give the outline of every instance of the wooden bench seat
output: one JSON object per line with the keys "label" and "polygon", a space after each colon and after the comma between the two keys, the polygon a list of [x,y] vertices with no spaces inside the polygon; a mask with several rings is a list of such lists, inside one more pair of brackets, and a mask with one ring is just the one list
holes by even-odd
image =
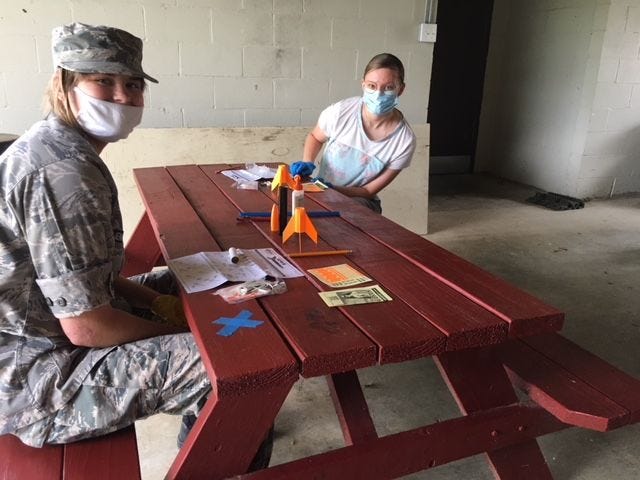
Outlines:
{"label": "wooden bench seat", "polygon": [[63,445],[49,445],[42,448],[34,448],[26,445],[13,435],[0,436],[0,480],[19,480],[23,479],[52,480],[135,480],[141,478],[135,430],[133,426],[104,436]]}
{"label": "wooden bench seat", "polygon": [[513,383],[527,393],[530,398],[565,423],[599,431],[606,431],[640,421],[640,381],[630,376],[598,357],[558,334],[545,334],[512,341],[500,346],[497,351]]}

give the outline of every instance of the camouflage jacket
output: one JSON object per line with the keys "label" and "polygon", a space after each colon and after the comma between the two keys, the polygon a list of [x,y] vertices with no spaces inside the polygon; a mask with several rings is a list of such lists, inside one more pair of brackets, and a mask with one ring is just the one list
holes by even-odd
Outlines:
{"label": "camouflage jacket", "polygon": [[51,117],[36,124],[8,148],[0,158],[0,435],[30,424],[55,412],[72,397],[89,371],[110,349],[86,349],[72,345],[62,330],[58,319],[76,315],[109,303],[113,297],[112,279],[120,272],[123,256],[121,215],[114,181],[106,166],[89,142],[76,130],[67,126],[56,117]]}

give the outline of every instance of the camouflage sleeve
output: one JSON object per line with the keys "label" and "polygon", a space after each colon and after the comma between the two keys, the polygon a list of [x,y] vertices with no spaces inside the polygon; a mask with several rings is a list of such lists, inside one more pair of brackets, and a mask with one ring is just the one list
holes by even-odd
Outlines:
{"label": "camouflage sleeve", "polygon": [[113,297],[110,286],[111,282],[111,263],[80,271],[75,271],[52,278],[46,279],[35,279],[40,288],[53,314],[59,318],[79,315],[87,311],[109,303]]}
{"label": "camouflage sleeve", "polygon": [[113,272],[114,238],[114,229],[111,223],[114,193],[100,170],[90,162],[72,159],[52,163],[37,170],[23,180],[13,193],[14,207],[24,210],[18,213],[36,272],[37,281],[54,315],[60,318],[77,315],[105,304],[113,297],[111,282]]}

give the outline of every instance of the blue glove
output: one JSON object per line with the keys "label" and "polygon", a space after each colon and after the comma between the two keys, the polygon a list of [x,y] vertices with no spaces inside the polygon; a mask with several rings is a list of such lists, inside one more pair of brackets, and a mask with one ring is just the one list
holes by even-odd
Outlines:
{"label": "blue glove", "polygon": [[289,169],[292,176],[299,175],[302,177],[309,177],[315,168],[315,164],[313,162],[297,161],[292,163]]}
{"label": "blue glove", "polygon": [[324,185],[328,188],[333,188],[333,184],[325,180],[321,177],[315,177],[310,180],[313,182],[318,182]]}

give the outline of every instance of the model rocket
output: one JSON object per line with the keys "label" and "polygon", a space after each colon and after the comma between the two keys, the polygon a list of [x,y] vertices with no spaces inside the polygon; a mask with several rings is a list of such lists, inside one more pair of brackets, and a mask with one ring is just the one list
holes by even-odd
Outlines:
{"label": "model rocket", "polygon": [[271,184],[272,190],[278,189],[278,210],[272,210],[272,217],[271,222],[273,231],[274,220],[273,216],[274,214],[278,216],[278,230],[280,234],[283,234],[287,221],[287,201],[288,197],[287,188],[294,188],[295,183],[291,176],[287,164],[282,164],[278,166],[277,172]]}
{"label": "model rocket", "polygon": [[[283,233],[283,243],[287,241],[295,232],[299,234],[306,233],[317,245],[318,235],[316,230],[307,213],[306,212],[304,207],[297,207],[293,213],[292,217],[286,227]],[[300,250],[301,248],[301,240],[300,242]]]}
{"label": "model rocket", "polygon": [[272,190],[274,190],[278,187],[287,187],[293,189],[295,185],[294,179],[291,176],[287,164],[280,164],[278,168],[271,185]]}

